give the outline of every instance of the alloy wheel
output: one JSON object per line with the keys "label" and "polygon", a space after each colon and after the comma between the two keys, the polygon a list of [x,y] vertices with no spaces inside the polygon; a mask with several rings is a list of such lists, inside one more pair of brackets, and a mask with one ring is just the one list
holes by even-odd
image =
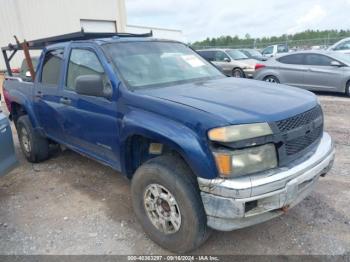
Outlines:
{"label": "alloy wheel", "polygon": [[156,228],[160,231],[166,234],[170,234],[175,233],[180,229],[181,223],[181,215],[179,207],[175,197],[171,194],[169,190],[162,186],[158,184],[150,184],[146,189],[144,195],[144,206],[149,219]]}

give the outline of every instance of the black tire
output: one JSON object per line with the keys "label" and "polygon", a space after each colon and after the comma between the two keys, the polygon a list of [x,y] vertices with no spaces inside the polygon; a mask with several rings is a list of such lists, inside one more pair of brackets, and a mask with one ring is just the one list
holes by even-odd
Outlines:
{"label": "black tire", "polygon": [[23,114],[17,121],[16,127],[17,129],[18,137],[22,151],[28,161],[33,163],[37,163],[48,159],[49,155],[49,143],[47,139],[38,134],[38,132],[34,130],[28,116]]}
{"label": "black tire", "polygon": [[236,69],[233,69],[232,73],[232,77],[239,78],[245,78],[245,75],[242,69],[238,68],[234,68]]}
{"label": "black tire", "polygon": [[[176,156],[167,155],[155,158],[150,160],[137,169],[132,179],[131,192],[132,190],[132,200],[135,214],[147,235],[160,246],[173,252],[180,253],[186,253],[198,247],[208,239],[211,229],[207,227],[207,219],[202,202],[196,178],[188,167],[181,158]],[[178,231],[166,234],[157,228],[150,219],[145,207],[145,195],[149,186],[155,184],[160,185],[169,191],[175,199],[175,201],[178,205],[181,221]]]}
{"label": "black tire", "polygon": [[274,76],[270,75],[268,77],[267,75],[264,79],[265,82],[274,83],[279,84],[280,82],[278,78]]}
{"label": "black tire", "polygon": [[349,80],[346,85],[345,91],[345,95],[349,97],[350,97],[350,80]]}

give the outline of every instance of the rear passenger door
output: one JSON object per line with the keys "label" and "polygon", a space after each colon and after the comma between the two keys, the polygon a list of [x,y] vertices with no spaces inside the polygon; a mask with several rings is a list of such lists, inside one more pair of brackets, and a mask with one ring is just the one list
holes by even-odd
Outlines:
{"label": "rear passenger door", "polygon": [[305,72],[307,71],[307,67],[304,64],[304,55],[302,54],[292,54],[290,55],[286,55],[276,59],[280,64],[279,70],[278,70],[280,74],[280,81],[285,84],[289,85],[294,86],[305,88],[304,80]]}
{"label": "rear passenger door", "polygon": [[341,86],[341,82],[343,77],[343,69],[336,66],[332,66],[331,63],[333,59],[327,56],[320,54],[305,54],[305,64],[307,68],[307,72],[305,74],[305,84],[307,88],[311,90],[330,91],[340,86]]}
{"label": "rear passenger door", "polygon": [[63,139],[62,126],[63,120],[58,113],[60,106],[60,88],[62,76],[64,49],[62,48],[55,49],[52,49],[45,52],[40,72],[41,72],[35,85],[34,104],[35,110],[41,127],[49,137],[59,141]]}
{"label": "rear passenger door", "polygon": [[[63,127],[67,142],[78,150],[104,162],[111,163],[119,170],[119,132],[117,120],[117,104],[112,98],[113,94],[112,85],[108,76],[105,68],[93,46],[88,45],[83,47],[80,43],[79,47],[72,46],[68,55],[66,65],[66,73],[61,100],[63,104],[61,108],[61,114],[64,119]],[[85,75],[97,75],[102,76],[104,84],[104,93],[110,94],[111,100],[104,97],[89,96],[77,94],[75,90],[75,82],[77,77]]]}

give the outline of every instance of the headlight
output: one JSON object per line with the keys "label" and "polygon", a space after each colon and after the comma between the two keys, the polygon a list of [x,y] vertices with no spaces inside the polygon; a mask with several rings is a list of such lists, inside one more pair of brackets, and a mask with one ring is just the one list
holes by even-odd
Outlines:
{"label": "headlight", "polygon": [[208,136],[210,140],[220,142],[233,142],[242,140],[252,138],[268,135],[272,134],[272,131],[268,123],[256,123],[252,124],[248,124],[228,126],[229,127],[216,128],[209,131]]}
{"label": "headlight", "polygon": [[267,144],[265,145],[246,149],[229,151],[227,150],[218,151],[214,152],[215,159],[220,176],[224,177],[228,177],[245,175],[266,170],[271,169],[277,167],[277,159],[275,147],[273,144]]}

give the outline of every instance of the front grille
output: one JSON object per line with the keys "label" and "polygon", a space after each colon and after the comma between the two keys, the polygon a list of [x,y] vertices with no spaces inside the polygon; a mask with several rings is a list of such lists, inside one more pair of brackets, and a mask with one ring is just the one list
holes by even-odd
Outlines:
{"label": "front grille", "polygon": [[312,149],[316,142],[322,137],[323,131],[323,116],[321,106],[317,106],[312,109],[303,113],[297,115],[280,121],[275,122],[275,127],[277,139],[274,141],[278,145],[277,149],[279,157],[279,164],[283,166],[284,165],[298,158]]}
{"label": "front grille", "polygon": [[322,131],[322,126],[321,126],[306,134],[304,136],[298,137],[289,141],[287,141],[285,145],[286,149],[286,154],[289,156],[298,153],[306,148],[310,145],[314,143],[321,135],[323,130]]}
{"label": "front grille", "polygon": [[308,124],[319,117],[322,116],[322,111],[320,107],[321,106],[317,106],[310,110],[287,119],[276,122],[276,124],[278,128],[281,132],[286,132],[304,125]]}

